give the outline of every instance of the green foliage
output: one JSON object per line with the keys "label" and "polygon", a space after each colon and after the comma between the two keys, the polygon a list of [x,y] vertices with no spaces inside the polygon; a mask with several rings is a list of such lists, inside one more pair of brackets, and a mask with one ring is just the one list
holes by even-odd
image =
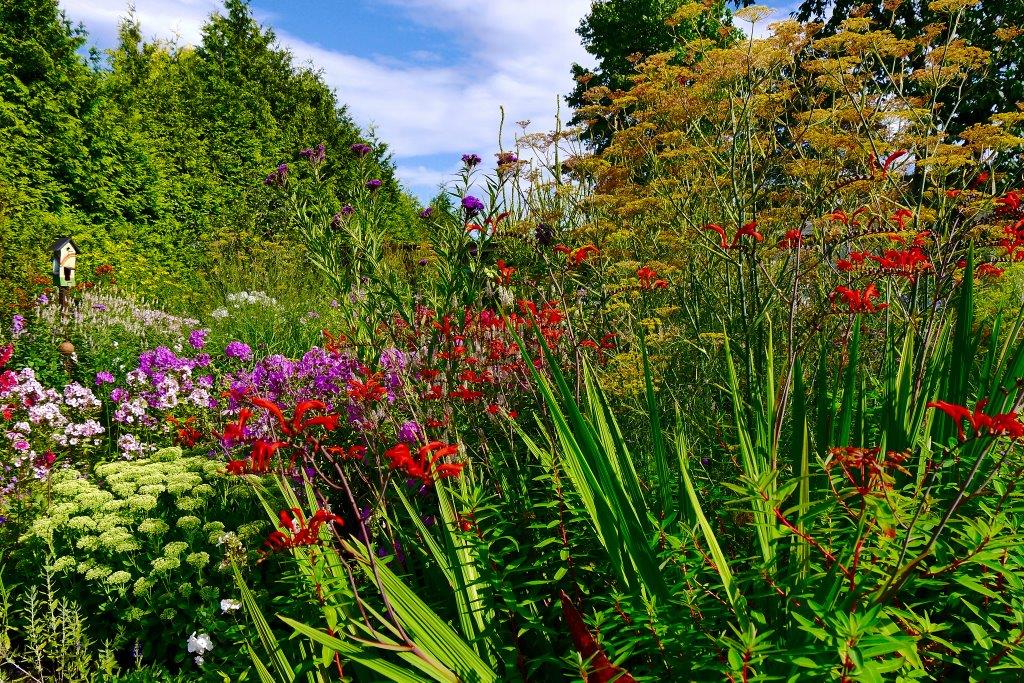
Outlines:
{"label": "green foliage", "polygon": [[[11,304],[15,286],[46,267],[48,242],[57,234],[73,234],[83,249],[82,268],[113,263],[120,279],[141,291],[175,304],[175,308],[201,307],[211,287],[208,270],[222,256],[218,248],[247,250],[269,239],[295,248],[297,241],[287,213],[260,181],[280,163],[296,161],[300,149],[324,143],[327,150],[324,193],[338,203],[349,198],[359,181],[346,151],[364,137],[318,73],[296,65],[290,53],[277,45],[274,33],[257,25],[244,1],[232,0],[204,25],[202,42],[194,48],[143,42],[137,21],[130,15],[122,23],[119,46],[90,65],[79,55],[86,36],[66,21],[55,0],[39,3],[18,1],[0,9],[0,210],[0,282],[10,283],[0,298]],[[373,140],[370,161],[384,185],[379,192],[388,214],[384,222],[397,233],[407,232],[414,211],[396,182],[385,144]]]}
{"label": "green foliage", "polygon": [[[44,563],[60,591],[96,618],[89,620],[93,631],[121,647],[127,637],[138,641],[145,660],[185,659],[184,640],[197,628],[229,637],[233,622],[222,619],[219,600],[232,595],[233,579],[226,566],[217,566],[224,554],[222,538],[234,527],[245,522],[254,501],[247,487],[232,487],[220,473],[221,467],[207,458],[183,455],[180,448],[164,448],[148,458],[97,465],[91,478],[69,469],[54,473],[48,485],[50,500],[47,510],[33,521],[21,541],[26,545],[15,558],[17,576],[28,577]],[[245,542],[256,541],[260,530],[248,524],[239,529]]]}

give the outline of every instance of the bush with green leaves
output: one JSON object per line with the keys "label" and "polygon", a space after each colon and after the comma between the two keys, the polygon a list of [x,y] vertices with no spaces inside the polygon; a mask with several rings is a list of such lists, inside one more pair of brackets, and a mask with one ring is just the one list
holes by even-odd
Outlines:
{"label": "bush with green leaves", "polygon": [[45,514],[35,519],[21,540],[26,547],[15,559],[20,576],[33,576],[42,562],[53,571],[63,592],[100,619],[91,619],[93,629],[123,647],[137,640],[143,659],[188,659],[184,643],[192,631],[204,631],[229,640],[236,621],[221,608],[221,599],[233,599],[233,578],[224,559],[230,553],[238,557],[239,543],[259,545],[264,524],[252,523],[254,498],[250,488],[233,485],[222,474],[222,466],[203,456],[184,456],[179,448],[164,448],[146,459],[99,464],[89,478],[76,470],[55,471],[47,487],[51,503]]}

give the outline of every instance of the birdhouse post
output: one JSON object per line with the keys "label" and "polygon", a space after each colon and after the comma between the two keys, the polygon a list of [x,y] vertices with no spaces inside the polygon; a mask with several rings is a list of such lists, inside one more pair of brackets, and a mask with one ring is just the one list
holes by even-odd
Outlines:
{"label": "birdhouse post", "polygon": [[69,288],[74,286],[77,263],[78,247],[70,237],[60,237],[53,244],[51,249],[52,255],[53,281],[59,292],[59,300],[62,311],[66,311],[69,305],[68,296]]}

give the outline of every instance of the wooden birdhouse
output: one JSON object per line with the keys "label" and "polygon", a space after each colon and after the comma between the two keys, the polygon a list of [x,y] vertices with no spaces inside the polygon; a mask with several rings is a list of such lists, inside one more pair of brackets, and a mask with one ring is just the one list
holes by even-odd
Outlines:
{"label": "wooden birdhouse", "polygon": [[56,287],[73,287],[75,283],[76,259],[79,252],[77,246],[70,237],[60,237],[54,243],[52,247],[53,282]]}

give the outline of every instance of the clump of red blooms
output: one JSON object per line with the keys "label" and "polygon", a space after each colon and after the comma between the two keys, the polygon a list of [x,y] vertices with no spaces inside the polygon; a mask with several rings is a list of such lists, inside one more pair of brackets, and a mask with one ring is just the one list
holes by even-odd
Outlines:
{"label": "clump of red blooms", "polygon": [[721,226],[717,224],[711,223],[705,225],[704,229],[717,233],[720,238],[720,247],[725,250],[730,249],[735,249],[741,246],[740,238],[745,237],[751,237],[757,242],[762,242],[764,238],[762,234],[757,231],[757,220],[745,224],[737,230],[731,243],[728,242],[726,230]]}
{"label": "clump of red blooms", "polygon": [[513,276],[516,272],[516,268],[507,265],[504,259],[499,259],[496,265],[498,273],[497,281],[499,285],[506,286],[511,285]]}
{"label": "clump of red blooms", "polygon": [[592,244],[587,244],[574,250],[563,244],[559,244],[554,247],[554,251],[564,254],[567,258],[569,265],[575,266],[579,266],[591,256],[599,254],[600,250]]}
{"label": "clump of red blooms", "polygon": [[1018,439],[1024,437],[1024,425],[1021,421],[1017,411],[989,415],[983,412],[989,400],[983,399],[978,401],[973,411],[964,406],[943,401],[936,401],[928,403],[928,407],[940,410],[953,420],[957,428],[959,441],[965,441],[967,437],[964,428],[964,421],[968,424],[975,437],[986,436],[998,437],[1003,436]]}
{"label": "clump of red blooms", "polygon": [[837,286],[830,296],[830,300],[834,308],[841,304],[846,306],[846,312],[853,313],[873,313],[883,310],[888,307],[888,303],[876,303],[875,299],[881,295],[875,283],[870,283],[862,290],[851,289],[844,286]]}
{"label": "clump of red blooms", "polygon": [[889,487],[889,482],[886,477],[887,471],[894,470],[909,474],[903,464],[911,457],[909,451],[888,451],[884,458],[880,458],[881,451],[879,447],[869,448],[848,446],[829,448],[830,459],[824,467],[830,471],[837,466],[842,469],[844,476],[859,495],[865,496]]}
{"label": "clump of red blooms", "polygon": [[265,542],[265,546],[271,553],[291,548],[311,546],[319,543],[321,530],[324,524],[330,523],[343,525],[343,519],[322,509],[318,509],[307,522],[301,510],[296,507],[289,510],[283,510],[279,513],[280,525],[285,531],[277,530],[271,532]]}
{"label": "clump of red blooms", "polygon": [[[247,432],[247,424],[254,414],[249,407],[241,407],[237,420],[226,425],[220,440],[227,446],[252,442],[249,456],[244,459],[234,459],[227,462],[226,471],[230,474],[265,474],[270,471],[273,458],[280,449],[291,449],[290,465],[294,466],[302,448],[307,446],[313,451],[319,450],[320,442],[314,429],[318,427],[327,432],[337,430],[340,420],[339,414],[329,412],[326,404],[321,401],[313,400],[304,401],[297,404],[289,421],[280,406],[271,401],[258,397],[248,399],[252,406],[263,408],[274,418],[277,431],[285,440],[251,439]],[[352,459],[346,451],[346,459]],[[309,415],[316,412],[324,414]]]}
{"label": "clump of red blooms", "polygon": [[854,273],[871,272],[875,274],[904,276],[912,280],[921,272],[932,269],[931,261],[919,246],[913,246],[904,250],[886,250],[882,255],[878,255],[863,251],[852,251],[847,259],[838,259],[836,265],[841,272]]}
{"label": "clump of red blooms", "polygon": [[175,443],[180,446],[187,448],[193,448],[203,437],[203,433],[195,426],[196,416],[191,416],[182,421],[173,416],[168,416],[167,421],[175,427]]}
{"label": "clump of red blooms", "polygon": [[395,470],[402,470],[409,478],[421,480],[424,486],[429,486],[438,480],[445,478],[458,477],[465,465],[461,463],[442,462],[444,459],[458,454],[458,445],[447,444],[437,441],[432,441],[418,449],[417,457],[413,457],[411,449],[405,444],[398,444],[384,453],[390,460],[390,469]]}
{"label": "clump of red blooms", "polygon": [[779,241],[777,246],[781,249],[797,249],[802,246],[804,239],[801,229],[797,228],[786,232],[782,240]]}
{"label": "clump of red blooms", "polygon": [[637,270],[637,276],[640,282],[640,288],[643,290],[664,289],[668,287],[668,282],[663,279],[659,279],[656,271],[649,266],[645,266]]}

